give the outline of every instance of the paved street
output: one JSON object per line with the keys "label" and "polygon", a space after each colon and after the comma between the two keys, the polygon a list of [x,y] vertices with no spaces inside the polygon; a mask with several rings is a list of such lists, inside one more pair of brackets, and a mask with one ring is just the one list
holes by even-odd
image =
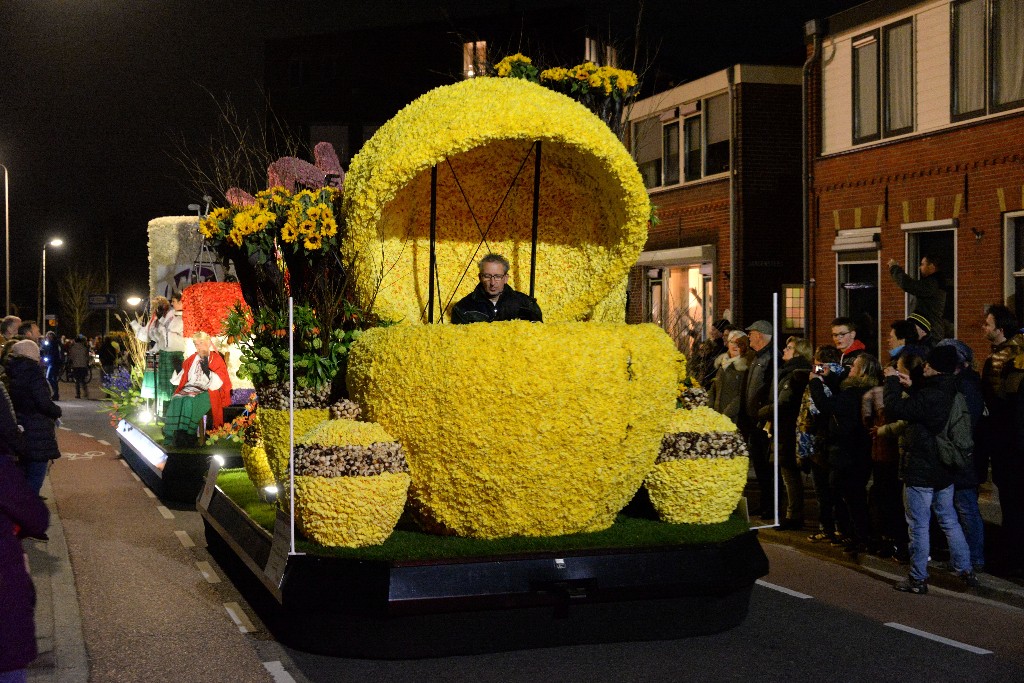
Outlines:
{"label": "paved street", "polygon": [[66,416],[60,438],[63,457],[54,465],[44,493],[60,516],[48,543],[27,542],[30,560],[40,597],[38,615],[41,657],[31,671],[31,681],[351,681],[368,679],[386,681],[534,681],[550,679],[607,681],[754,680],[935,680],[956,675],[982,681],[1024,680],[1024,589],[985,575],[983,589],[973,594],[940,588],[957,584],[937,578],[928,596],[898,594],[890,587],[906,570],[891,562],[843,563],[843,555],[814,555],[795,541],[795,533],[761,533],[772,571],[755,589],[749,616],[741,626],[726,633],[686,640],[569,647],[416,661],[369,661],[314,656],[280,646],[206,552],[200,516],[188,506],[166,505],[154,497],[117,456],[116,437],[97,401],[62,401]]}

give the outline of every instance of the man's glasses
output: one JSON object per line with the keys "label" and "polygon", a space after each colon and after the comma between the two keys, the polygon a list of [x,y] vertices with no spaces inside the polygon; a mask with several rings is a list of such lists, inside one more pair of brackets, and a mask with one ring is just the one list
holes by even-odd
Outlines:
{"label": "man's glasses", "polygon": [[850,331],[846,331],[846,332],[833,333],[832,336],[833,338],[837,338],[849,335],[851,333]]}
{"label": "man's glasses", "polygon": [[481,280],[496,281],[504,279],[508,274],[502,274],[498,275],[494,274],[480,274],[479,276]]}

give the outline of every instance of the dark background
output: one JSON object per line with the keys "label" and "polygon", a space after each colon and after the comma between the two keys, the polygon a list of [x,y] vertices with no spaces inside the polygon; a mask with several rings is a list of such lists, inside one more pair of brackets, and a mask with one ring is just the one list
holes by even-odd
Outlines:
{"label": "dark background", "polygon": [[[11,298],[27,319],[35,316],[43,243],[55,235],[65,239],[64,248],[47,250],[48,309],[57,312],[57,280],[68,266],[104,271],[105,244],[109,243],[111,291],[121,297],[147,293],[147,222],[155,217],[186,214],[188,204],[199,201],[175,156],[174,139],[184,139],[188,148],[201,149],[215,130],[216,106],[209,93],[232,102],[243,115],[264,111],[262,92],[271,45],[303,36],[372,31],[376,27],[448,26],[453,46],[461,41],[460,25],[489,13],[507,16],[549,8],[580,8],[580,22],[607,22],[609,31],[639,37],[641,62],[649,65],[645,87],[662,89],[737,63],[803,63],[803,23],[810,18],[822,18],[857,4],[854,0],[737,0],[651,1],[643,3],[594,0],[587,2],[396,1],[220,2],[208,0],[80,0],[73,2],[8,0],[0,17],[0,160],[10,171]],[[373,55],[367,55],[364,69],[373,70]],[[630,56],[620,55],[620,65],[630,66]],[[379,88],[389,89],[389,79],[381,77]],[[374,92],[360,92],[359,97],[374,99]],[[454,74],[437,74],[442,83]]]}

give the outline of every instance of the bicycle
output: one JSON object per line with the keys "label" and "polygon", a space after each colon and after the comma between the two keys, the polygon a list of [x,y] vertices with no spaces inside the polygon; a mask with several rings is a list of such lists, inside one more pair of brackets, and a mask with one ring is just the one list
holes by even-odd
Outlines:
{"label": "bicycle", "polygon": [[[74,384],[75,380],[73,373],[74,368],[71,365],[70,361],[65,359],[63,366],[59,375],[61,381]],[[93,368],[91,363],[87,368],[85,383],[87,384],[91,383],[93,376]]]}

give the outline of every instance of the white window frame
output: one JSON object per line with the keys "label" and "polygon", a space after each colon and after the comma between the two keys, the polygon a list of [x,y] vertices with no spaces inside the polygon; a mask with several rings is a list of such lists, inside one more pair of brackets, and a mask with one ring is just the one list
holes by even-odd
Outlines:
{"label": "white window frame", "polygon": [[1008,302],[1016,295],[1016,280],[1024,277],[1024,270],[1014,271],[1015,259],[1016,239],[1014,221],[1019,220],[1024,221],[1024,210],[1015,212],[1008,212],[1003,214],[1003,235],[1004,253],[1003,270],[1004,274],[1003,281],[1003,303]]}

